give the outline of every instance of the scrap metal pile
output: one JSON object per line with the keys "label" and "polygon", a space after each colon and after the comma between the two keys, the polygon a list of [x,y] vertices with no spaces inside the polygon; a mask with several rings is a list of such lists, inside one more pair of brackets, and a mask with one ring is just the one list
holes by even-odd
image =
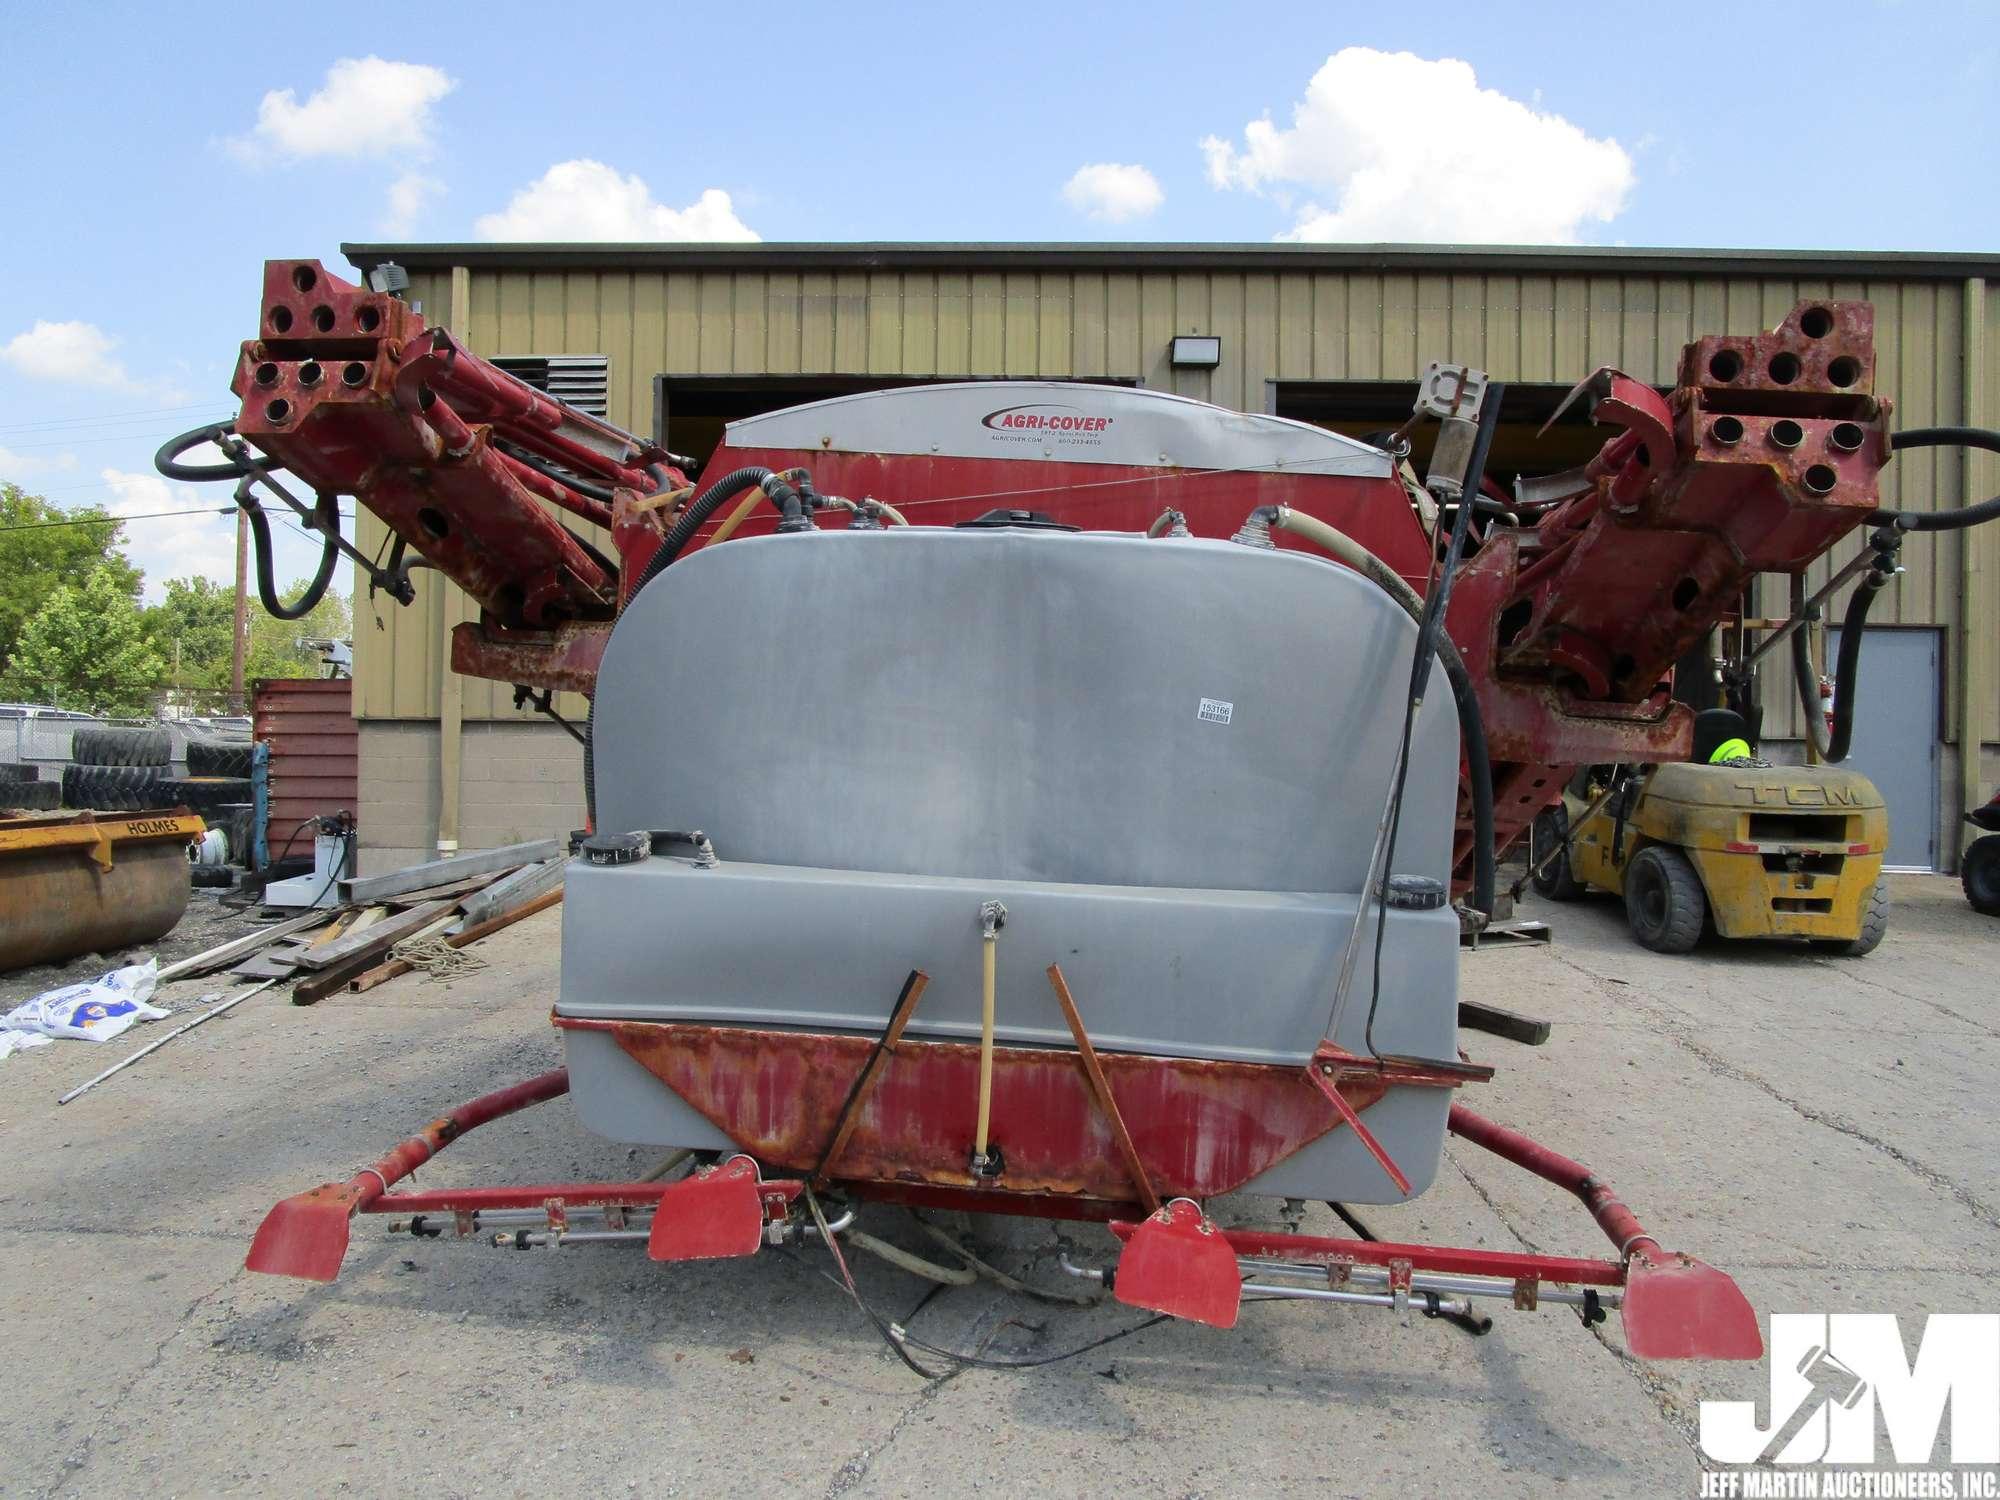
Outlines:
{"label": "scrap metal pile", "polygon": [[[1793,574],[1880,512],[1877,479],[1893,441],[1865,303],[1811,300],[1770,333],[1694,341],[1670,395],[1607,369],[1574,392],[1614,434],[1586,466],[1493,499],[1483,471],[1505,393],[1476,370],[1433,366],[1411,418],[1440,424],[1426,477],[1400,463],[1402,433],[1381,447],[1153,392],[1026,381],[936,386],[848,397],[734,423],[705,470],[520,383],[389,293],[352,287],[314,261],[274,261],[233,382],[241,414],[164,449],[162,471],[285,500],[325,536],[324,579],[343,550],[380,589],[407,600],[413,552],[472,596],[482,616],[454,633],[453,667],[513,684],[542,707],[558,688],[593,694],[585,773],[593,826],[570,865],[557,1024],[570,1065],[454,1110],[355,1175],[279,1203],[257,1233],[250,1268],[325,1281],[337,1274],[355,1214],[394,1214],[419,1233],[506,1225],[554,1243],[633,1241],[664,1261],[753,1254],[760,1245],[817,1235],[833,1252],[865,1204],[889,1202],[1108,1221],[1125,1248],[1099,1276],[1129,1304],[1228,1327],[1246,1294],[1462,1312],[1471,1297],[1621,1310],[1628,1346],[1642,1357],[1754,1358],[1756,1317],[1727,1276],[1661,1246],[1595,1174],[1454,1101],[1493,1073],[1457,1049],[1457,932],[1493,912],[1495,863],[1584,764],[1662,762],[1688,753],[1692,715],[1671,696],[1672,663],[1740,611],[1758,573]],[[1614,1248],[1603,1260],[1223,1228],[1203,1205],[1223,1195],[1399,1203],[1429,1183],[1449,1133],[1576,1195]],[[567,1093],[598,1134],[698,1153],[684,1179],[399,1190],[397,1183],[468,1129]],[[336,496],[353,495],[391,528],[394,548],[379,562],[338,537]],[[207,441],[224,461],[186,462]]]}

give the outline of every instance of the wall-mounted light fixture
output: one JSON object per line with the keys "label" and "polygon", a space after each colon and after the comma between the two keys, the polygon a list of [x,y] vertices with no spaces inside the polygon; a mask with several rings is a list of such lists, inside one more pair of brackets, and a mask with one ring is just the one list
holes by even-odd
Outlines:
{"label": "wall-mounted light fixture", "polygon": [[1220,364],[1222,338],[1211,335],[1176,335],[1170,341],[1170,365],[1176,368],[1214,368]]}

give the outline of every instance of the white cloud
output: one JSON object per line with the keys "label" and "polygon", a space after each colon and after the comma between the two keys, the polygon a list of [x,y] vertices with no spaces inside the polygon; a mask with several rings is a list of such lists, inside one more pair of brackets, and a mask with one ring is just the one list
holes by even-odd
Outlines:
{"label": "white cloud", "polygon": [[1614,139],[1593,137],[1563,118],[1480,86],[1469,63],[1352,47],[1331,55],[1311,80],[1286,129],[1266,117],[1246,125],[1241,147],[1212,135],[1201,143],[1212,185],[1269,194],[1289,207],[1293,194],[1306,196],[1292,228],[1276,237],[1289,240],[1573,243],[1585,223],[1606,223],[1622,211],[1636,180],[1631,157]]}
{"label": "white cloud", "polygon": [[433,107],[456,87],[456,82],[440,69],[428,65],[389,61],[373,55],[339,60],[328,69],[322,86],[300,104],[292,88],[272,90],[264,94],[252,132],[227,143],[238,156],[254,161],[272,155],[288,158],[329,157],[353,159],[428,155],[433,145]]}
{"label": "white cloud", "polygon": [[187,394],[171,382],[135,380],[113,353],[118,342],[93,324],[81,321],[38,321],[0,347],[0,359],[28,378],[52,383],[80,385],[177,401]]}
{"label": "white cloud", "polygon": [[655,202],[644,180],[588,158],[554,164],[537,180],[514,194],[505,210],[479,217],[475,231],[486,240],[537,241],[614,241],[747,242],[761,239],[737,217],[728,192],[710,187],[688,208],[676,210]]}
{"label": "white cloud", "polygon": [[401,237],[409,234],[430,203],[445,190],[440,180],[416,171],[409,171],[398,176],[389,186],[384,216],[381,221],[381,232],[392,237]]}
{"label": "white cloud", "polygon": [[1159,183],[1147,168],[1137,164],[1093,163],[1079,168],[1062,188],[1062,196],[1071,208],[1094,219],[1121,222],[1151,214],[1162,204],[1164,195]]}
{"label": "white cloud", "polygon": [[[233,585],[235,574],[235,509],[222,497],[201,487],[171,483],[155,473],[129,472],[107,467],[99,474],[113,498],[102,506],[112,517],[146,517],[125,527],[124,552],[145,572],[145,598],[149,603],[160,600],[166,579],[197,575]],[[220,456],[199,448],[186,455],[184,461],[200,463]],[[188,515],[157,515],[177,510],[194,511],[199,505],[207,508]]]}
{"label": "white cloud", "polygon": [[74,454],[66,451],[52,455],[33,453],[17,453],[0,445],[0,478],[17,482],[39,475],[76,469],[77,461]]}

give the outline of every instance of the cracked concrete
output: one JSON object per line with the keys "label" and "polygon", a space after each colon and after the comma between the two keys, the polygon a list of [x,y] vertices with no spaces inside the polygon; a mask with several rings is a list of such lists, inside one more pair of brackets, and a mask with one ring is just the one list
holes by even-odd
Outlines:
{"label": "cracked concrete", "polygon": [[[559,1050],[546,1022],[559,908],[482,944],[489,970],[448,985],[412,978],[306,1010],[257,998],[59,1112],[52,1099],[118,1053],[62,1043],[1,1064],[0,1319],[10,1352],[0,1495],[422,1492],[442,1496],[535,1490],[686,1496],[745,1491],[849,1497],[993,1492],[1343,1495],[1419,1487],[1446,1493],[1695,1495],[1698,1401],[1763,1393],[1763,1365],[1641,1365],[1626,1356],[1617,1318],[1587,1335],[1565,1308],[1524,1315],[1495,1305],[1488,1337],[1363,1309],[1256,1303],[1231,1334],[1145,1319],[1126,1307],[1044,1308],[983,1285],[930,1296],[904,1272],[858,1260],[862,1292],[926,1341],[1011,1361],[1089,1351],[1032,1370],[971,1368],[929,1384],[904,1368],[807,1251],[671,1269],[609,1246],[514,1255],[466,1243],[392,1241],[380,1221],[362,1221],[338,1283],[307,1287],[242,1273],[242,1249],[270,1202],[363,1162],[443,1106],[549,1065]],[[1991,1079],[2000,1060],[2000,925],[1970,914],[1949,881],[1902,878],[1890,941],[1871,959],[1836,962],[1765,944],[1665,958],[1635,948],[1610,902],[1553,909],[1555,945],[1466,956],[1465,993],[1556,1021],[1541,1050],[1468,1034],[1467,1050],[1501,1069],[1474,1104],[1598,1169],[1662,1239],[1734,1273],[1759,1310],[1992,1310],[2000,1267]],[[1604,1248],[1584,1213],[1554,1190],[1457,1142],[1436,1188],[1414,1204],[1360,1211],[1383,1236],[1594,1255]],[[653,1159],[595,1139],[562,1103],[479,1131],[422,1174],[428,1183],[631,1175]],[[1054,1226],[980,1220],[980,1251],[1028,1280],[1054,1275]],[[917,1250],[926,1246],[894,1210],[869,1210],[868,1228]],[[1072,1257],[1108,1259],[1102,1230],[1062,1226]],[[1224,1217],[1275,1219],[1275,1205],[1225,1199]],[[1305,1228],[1341,1232],[1317,1205]]]}

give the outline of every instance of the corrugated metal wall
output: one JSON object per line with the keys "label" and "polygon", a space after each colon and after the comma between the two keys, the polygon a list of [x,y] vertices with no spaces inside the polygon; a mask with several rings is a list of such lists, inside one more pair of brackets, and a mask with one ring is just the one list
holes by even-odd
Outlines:
{"label": "corrugated metal wall", "polygon": [[[358,811],[358,734],[351,703],[353,683],[346,679],[276,679],[257,682],[253,692],[253,734],[269,745],[269,802],[266,835],[274,860],[283,844],[305,819],[342,810]],[[310,839],[302,839],[303,848],[310,854]]]}
{"label": "corrugated metal wall", "polygon": [[[1878,312],[1878,392],[1896,400],[1898,427],[1966,421],[1969,372],[1981,425],[2000,426],[2000,298],[1987,297],[1969,328],[1964,282],[1951,280],[1838,281],[1719,275],[1437,274],[1366,271],[946,271],[460,270],[413,273],[410,295],[485,353],[601,353],[610,356],[610,418],[638,432],[650,431],[653,375],[1115,376],[1253,411],[1265,407],[1265,380],[1413,380],[1432,357],[1471,362],[1506,380],[1569,382],[1606,363],[1658,384],[1671,379],[1681,346],[1699,333],[1751,333],[1775,325],[1802,296],[1869,298]],[[356,599],[357,714],[369,718],[435,718],[444,669],[446,621],[466,618],[462,598],[419,571],[416,607]],[[1905,549],[1906,574],[1874,619],[1947,626],[1948,659],[1961,651],[1960,598],[2000,576],[2000,526],[1975,532],[1969,559],[1960,534],[1916,536]],[[1970,466],[1950,449],[1904,455],[1889,470],[1887,503],[1916,510],[1960,504],[1969,471],[1982,496],[1997,486],[1992,465]],[[1220,334],[1224,361],[1213,371],[1173,371],[1166,360],[1173,333]],[[1987,739],[2000,740],[2000,652],[1981,646],[1973,656]],[[506,686],[467,680],[463,712],[467,719],[516,718]],[[1798,733],[1783,665],[1770,683],[1770,734]],[[1947,661],[1946,735],[1955,740],[1963,663]],[[1849,556],[1853,542],[1814,568],[1816,580]],[[374,551],[383,531],[364,517],[361,544]]]}

